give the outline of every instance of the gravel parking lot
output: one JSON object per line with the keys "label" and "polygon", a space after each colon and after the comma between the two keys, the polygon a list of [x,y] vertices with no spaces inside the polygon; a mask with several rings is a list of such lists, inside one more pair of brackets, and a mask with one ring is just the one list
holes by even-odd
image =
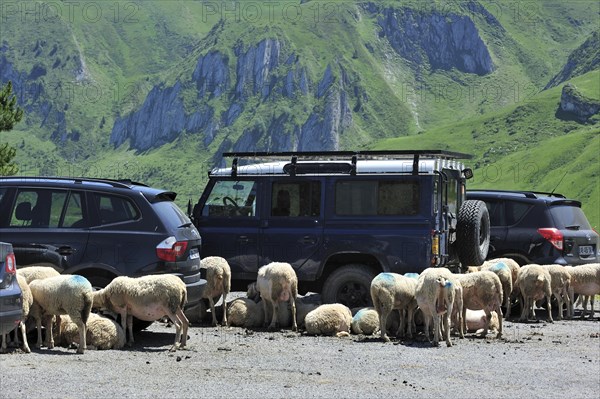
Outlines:
{"label": "gravel parking lot", "polygon": [[[190,328],[187,349],[169,352],[174,339],[174,329],[158,322],[137,335],[135,346],[122,350],[99,351],[89,350],[78,356],[73,348],[35,349],[28,355],[17,349],[0,356],[0,391],[4,398],[58,397],[71,398],[143,397],[148,398],[260,398],[348,398],[415,397],[506,398],[525,397],[554,398],[591,398],[600,393],[600,323],[597,311],[594,320],[579,319],[576,311],[576,319],[553,322],[504,323],[504,338],[496,340],[491,333],[486,340],[469,334],[466,339],[452,338],[454,347],[432,347],[421,335],[414,341],[383,343],[374,337],[356,336],[341,338],[304,336],[288,330],[273,332],[218,327],[194,326]],[[543,311],[537,311],[540,318],[545,316]],[[596,309],[600,308],[600,301],[596,299]]]}

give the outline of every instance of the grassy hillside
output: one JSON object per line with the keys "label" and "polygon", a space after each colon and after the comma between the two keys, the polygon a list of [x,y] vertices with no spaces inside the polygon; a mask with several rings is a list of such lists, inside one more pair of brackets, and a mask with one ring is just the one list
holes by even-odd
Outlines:
{"label": "grassy hillside", "polygon": [[[582,124],[576,121],[559,119],[555,115],[559,105],[562,85],[540,93],[520,103],[493,113],[436,128],[415,136],[385,140],[374,145],[373,149],[426,149],[437,148],[470,153],[476,157],[467,163],[475,170],[475,177],[470,183],[471,188],[493,188],[550,191],[554,190],[567,196],[581,200],[584,204],[584,210],[593,226],[600,227],[600,126],[596,124]],[[596,100],[600,99],[600,69],[570,80],[579,88],[584,88],[587,96]]]}

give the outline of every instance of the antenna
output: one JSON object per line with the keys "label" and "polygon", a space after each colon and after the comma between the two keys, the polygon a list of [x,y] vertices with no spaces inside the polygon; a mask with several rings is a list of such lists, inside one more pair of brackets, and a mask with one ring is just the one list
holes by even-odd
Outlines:
{"label": "antenna", "polygon": [[563,176],[555,187],[551,192],[550,195],[553,195],[556,190],[568,173],[568,170]]}

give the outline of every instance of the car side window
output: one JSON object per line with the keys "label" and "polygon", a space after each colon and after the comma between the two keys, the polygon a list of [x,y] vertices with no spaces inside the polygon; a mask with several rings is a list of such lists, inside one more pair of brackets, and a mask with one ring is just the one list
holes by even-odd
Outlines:
{"label": "car side window", "polygon": [[532,206],[529,204],[520,202],[512,201],[508,201],[506,204],[506,222],[508,226],[518,223],[529,210]]}
{"label": "car side window", "polygon": [[419,211],[420,194],[419,183],[415,181],[391,181],[383,180],[381,181],[337,181],[335,191],[335,209],[336,215],[347,216],[369,216],[400,215],[404,216],[417,215]]}
{"label": "car side window", "polygon": [[202,216],[229,217],[252,217],[256,216],[257,203],[256,203],[257,185],[255,181],[249,180],[238,181],[232,180],[222,180],[215,183],[202,210]]}
{"label": "car side window", "polygon": [[66,190],[30,190],[20,190],[17,195],[16,204],[12,212],[10,227],[17,227],[50,228],[69,227],[73,227],[72,224],[78,221],[83,221],[82,201],[80,193]]}
{"label": "car side window", "polygon": [[490,226],[507,226],[505,215],[505,211],[504,202],[496,201],[492,201],[486,200],[485,203],[488,209],[489,216],[490,220]]}
{"label": "car side window", "polygon": [[312,217],[320,215],[321,195],[321,183],[318,181],[304,181],[302,182],[277,182],[273,183],[271,193],[271,216],[278,217],[282,216],[287,217]]}
{"label": "car side window", "polygon": [[100,220],[100,224],[103,225],[139,220],[141,214],[136,206],[128,199],[123,197],[107,194],[95,193],[94,195],[98,213]]}

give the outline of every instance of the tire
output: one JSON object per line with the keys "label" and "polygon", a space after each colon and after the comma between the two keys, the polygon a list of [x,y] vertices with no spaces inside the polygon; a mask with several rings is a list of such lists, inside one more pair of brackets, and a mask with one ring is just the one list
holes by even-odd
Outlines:
{"label": "tire", "polygon": [[322,295],[323,303],[342,303],[350,308],[372,306],[370,291],[371,282],[376,275],[374,271],[366,265],[358,264],[348,264],[337,269],[328,277],[323,286]]}
{"label": "tire", "polygon": [[463,267],[470,266],[480,266],[485,260],[488,253],[490,242],[490,227],[489,214],[486,206],[483,201],[475,200],[467,200],[462,205],[459,211],[457,225],[457,244],[459,259]]}

